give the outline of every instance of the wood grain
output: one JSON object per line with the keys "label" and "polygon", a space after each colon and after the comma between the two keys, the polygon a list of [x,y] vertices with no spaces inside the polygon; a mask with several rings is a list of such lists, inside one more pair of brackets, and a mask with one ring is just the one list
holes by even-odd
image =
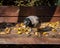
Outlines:
{"label": "wood grain", "polygon": [[19,35],[14,35],[10,34],[12,35],[3,35],[1,36],[0,34],[0,44],[60,44],[60,39],[58,38],[51,38],[39,37],[19,37]]}
{"label": "wood grain", "polygon": [[39,17],[42,22],[48,22],[53,21],[51,22],[60,21],[60,6],[49,7],[45,6],[44,8],[44,6],[36,7],[24,7],[10,6],[0,6],[0,22],[8,22],[12,23],[13,22],[14,23],[23,21],[24,18],[31,15],[35,15]]}

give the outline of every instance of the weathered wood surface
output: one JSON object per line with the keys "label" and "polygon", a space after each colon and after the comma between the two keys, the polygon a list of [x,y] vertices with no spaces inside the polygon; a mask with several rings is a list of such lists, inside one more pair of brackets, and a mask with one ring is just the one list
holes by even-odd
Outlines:
{"label": "weathered wood surface", "polygon": [[[22,21],[23,21],[23,20],[26,16],[33,15],[37,15],[40,19],[41,20],[43,21],[41,22],[45,21],[43,22],[48,21],[60,21],[60,6],[50,7],[42,7],[44,6],[40,7],[23,7],[9,6],[0,6],[0,22],[10,22],[14,23],[20,21],[18,22]],[[5,18],[5,16],[6,16],[6,17]],[[15,16],[15,17],[14,18],[14,16]]]}
{"label": "weathered wood surface", "polygon": [[21,37],[18,35],[11,34],[9,35],[0,35],[0,44],[60,44],[60,39],[55,38],[51,38],[39,37]]}
{"label": "weathered wood surface", "polygon": [[[0,22],[11,22],[12,23],[17,22],[18,18],[19,10],[19,8],[15,6],[0,6]],[[15,16],[16,16],[16,17],[15,18]]]}
{"label": "weathered wood surface", "polygon": [[49,21],[47,22],[52,21],[60,21],[60,6],[46,7],[48,6],[43,6],[41,7],[20,7],[21,11],[20,12],[20,16],[24,16],[25,18],[25,16],[36,15],[41,19],[39,20],[45,21]]}
{"label": "weathered wood surface", "polygon": [[42,7],[20,7],[21,10],[20,15],[25,16],[33,15],[42,16],[60,16],[60,6],[54,6],[50,7],[44,6],[40,6]]}

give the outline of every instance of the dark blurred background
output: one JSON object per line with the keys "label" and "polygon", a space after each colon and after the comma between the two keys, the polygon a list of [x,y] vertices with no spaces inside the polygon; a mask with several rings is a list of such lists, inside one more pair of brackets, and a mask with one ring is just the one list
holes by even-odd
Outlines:
{"label": "dark blurred background", "polygon": [[20,6],[42,6],[40,5],[46,6],[50,6],[59,5],[60,4],[60,0],[0,0],[0,6],[5,5],[10,6],[8,5]]}

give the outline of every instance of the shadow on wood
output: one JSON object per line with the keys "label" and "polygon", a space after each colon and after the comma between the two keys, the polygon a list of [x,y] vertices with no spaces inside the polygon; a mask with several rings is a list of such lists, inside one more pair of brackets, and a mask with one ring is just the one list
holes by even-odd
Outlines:
{"label": "shadow on wood", "polygon": [[[59,16],[60,18],[60,10],[59,12],[60,8],[59,10],[60,7],[58,6],[54,6],[50,7],[46,6],[42,6],[38,7],[20,7],[20,13],[18,19],[22,19],[20,20],[18,20],[18,22],[22,21],[25,17],[32,15],[35,15],[39,17],[40,19],[40,21],[45,22],[55,21],[59,21],[60,20]],[[24,18],[22,18],[22,17],[23,17]],[[57,19],[56,20],[56,18],[57,18]]]}

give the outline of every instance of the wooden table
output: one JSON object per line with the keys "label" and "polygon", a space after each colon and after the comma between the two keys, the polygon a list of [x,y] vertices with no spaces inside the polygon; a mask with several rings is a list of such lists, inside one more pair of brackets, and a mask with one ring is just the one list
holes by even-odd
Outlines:
{"label": "wooden table", "polygon": [[19,37],[19,35],[14,35],[10,34],[12,35],[0,35],[0,44],[60,44],[60,39],[56,38],[50,38],[38,37],[33,37],[35,38],[31,37]]}

